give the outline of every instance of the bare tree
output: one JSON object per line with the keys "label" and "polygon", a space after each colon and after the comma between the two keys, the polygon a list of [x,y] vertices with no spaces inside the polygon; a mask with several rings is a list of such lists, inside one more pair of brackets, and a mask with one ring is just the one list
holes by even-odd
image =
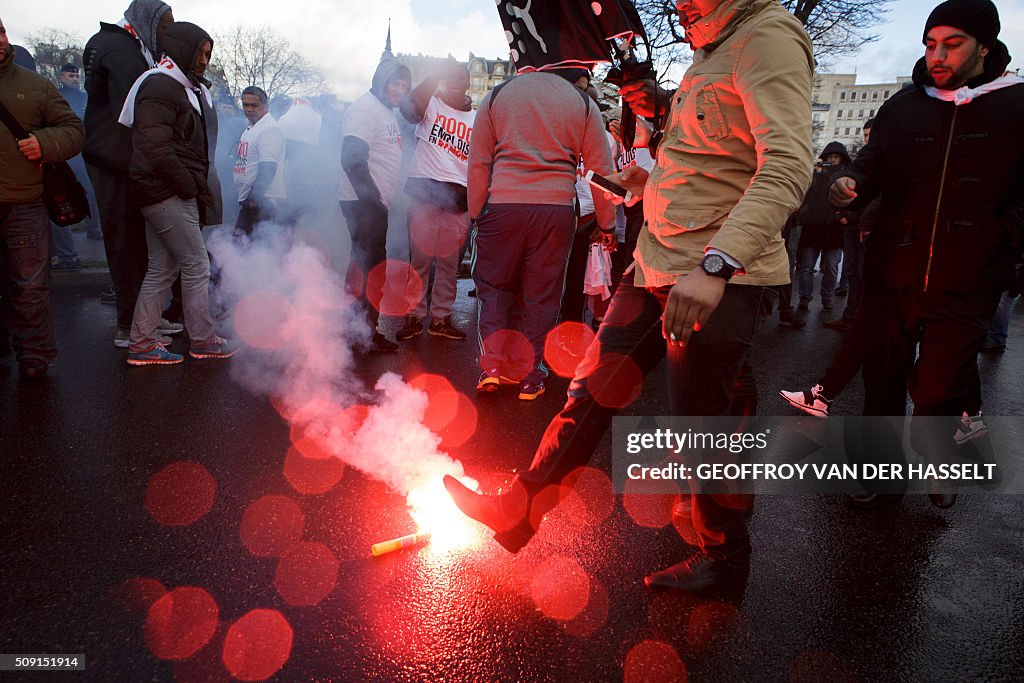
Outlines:
{"label": "bare tree", "polygon": [[308,60],[293,48],[288,41],[267,26],[260,27],[234,26],[213,36],[215,42],[210,77],[233,98],[238,98],[245,87],[255,85],[266,91],[270,97],[279,96],[294,97],[320,94],[328,90],[325,78],[317,65]]}
{"label": "bare tree", "polygon": [[[826,67],[839,57],[857,52],[865,45],[879,39],[871,30],[885,20],[893,0],[780,0],[782,6],[800,20],[812,41],[815,58],[820,68]],[[684,35],[679,23],[674,0],[636,0],[635,4],[647,31],[660,74],[664,74],[673,65],[689,59],[688,51],[683,48]]]}
{"label": "bare tree", "polygon": [[61,29],[53,28],[44,28],[38,32],[30,34],[26,37],[26,47],[33,55],[36,62],[37,72],[45,76],[57,84],[59,71],[64,64],[71,63],[81,68],[84,45],[80,38],[76,35]]}

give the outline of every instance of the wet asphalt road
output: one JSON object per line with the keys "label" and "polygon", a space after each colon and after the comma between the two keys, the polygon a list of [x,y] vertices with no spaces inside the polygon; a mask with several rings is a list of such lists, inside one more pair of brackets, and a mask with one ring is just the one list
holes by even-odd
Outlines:
{"label": "wet asphalt road", "polygon": [[[101,681],[230,681],[223,655],[230,625],[255,608],[277,610],[292,629],[291,649],[282,653],[282,632],[255,646],[262,658],[287,657],[276,676],[287,681],[402,681],[879,680],[1019,680],[1024,670],[1024,502],[1013,496],[964,496],[952,511],[938,512],[919,496],[879,510],[851,512],[834,496],[761,496],[750,519],[754,558],[744,590],[708,598],[652,592],[642,586],[642,576],[684,557],[688,549],[674,529],[641,527],[617,499],[587,498],[588,507],[568,503],[552,511],[535,541],[515,557],[488,540],[478,550],[438,556],[426,547],[373,560],[369,544],[415,530],[402,498],[351,469],[323,495],[299,495],[281,473],[290,442],[288,427],[265,398],[256,397],[232,382],[224,364],[188,362],[173,368],[130,369],[112,345],[113,309],[99,304],[102,277],[81,275],[56,279],[55,308],[62,355],[45,382],[19,382],[9,359],[0,364],[1,525],[0,653],[84,653],[88,668],[79,678]],[[266,495],[288,496],[302,512],[301,540],[323,544],[339,563],[335,582],[316,605],[294,605],[281,596],[276,558],[251,555],[240,538],[243,512]],[[567,386],[562,379],[531,405],[509,394],[478,401],[479,429],[465,445],[452,451],[484,485],[498,483],[508,470],[524,466]],[[808,329],[799,332],[765,321],[754,358],[764,414],[790,414],[774,391],[808,384],[827,361],[839,334],[817,326],[821,312],[812,308]],[[157,581],[166,590],[187,586],[204,589],[219,608],[197,653],[179,661],[158,659],[144,625]],[[188,526],[161,526],[145,508],[147,483],[162,468],[182,460],[202,464],[217,486],[210,512]],[[477,373],[473,345],[423,336],[395,355],[362,360],[358,371],[369,384],[385,369],[409,375],[424,370],[448,375],[455,388],[472,396]],[[1006,354],[983,360],[986,413],[1024,415],[1024,325],[1017,314]],[[651,376],[632,414],[664,413],[659,376]],[[473,308],[462,280],[454,322],[468,328]],[[856,413],[860,398],[859,380],[835,404],[835,413]],[[590,464],[606,471],[611,458],[608,437]],[[0,680],[37,680],[38,675],[5,673]]]}

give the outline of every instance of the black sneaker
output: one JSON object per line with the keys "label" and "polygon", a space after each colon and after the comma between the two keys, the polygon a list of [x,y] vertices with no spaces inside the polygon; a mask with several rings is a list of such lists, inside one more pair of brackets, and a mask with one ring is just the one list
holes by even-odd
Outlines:
{"label": "black sneaker", "polygon": [[435,336],[439,336],[455,340],[465,340],[468,335],[451,324],[451,316],[447,316],[440,321],[436,320],[432,321],[428,328],[428,334]]}
{"label": "black sneaker", "polygon": [[801,298],[798,305],[798,310],[802,310],[805,311],[809,310],[810,299],[805,299]]}
{"label": "black sneaker", "polygon": [[833,303],[831,299],[822,299],[822,309],[828,311],[832,310],[833,306]]}
{"label": "black sneaker", "polygon": [[422,334],[423,328],[421,320],[413,315],[407,315],[403,326],[396,334],[397,341],[408,341]]}
{"label": "black sneaker", "polygon": [[82,264],[78,258],[69,258],[53,257],[51,264],[51,272],[77,272],[82,270]]}

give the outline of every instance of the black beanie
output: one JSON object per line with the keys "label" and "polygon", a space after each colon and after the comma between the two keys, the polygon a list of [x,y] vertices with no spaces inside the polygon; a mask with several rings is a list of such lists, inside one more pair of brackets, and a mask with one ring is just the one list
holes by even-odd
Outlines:
{"label": "black beanie", "polygon": [[947,0],[936,7],[929,16],[925,25],[923,42],[927,41],[927,33],[936,26],[948,26],[960,29],[972,36],[982,45],[989,47],[994,46],[1001,28],[997,9],[991,0]]}

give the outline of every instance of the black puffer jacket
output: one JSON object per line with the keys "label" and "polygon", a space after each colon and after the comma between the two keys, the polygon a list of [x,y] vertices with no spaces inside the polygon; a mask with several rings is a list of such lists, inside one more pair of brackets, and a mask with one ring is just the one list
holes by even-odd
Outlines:
{"label": "black puffer jacket", "polygon": [[131,175],[136,203],[140,206],[153,205],[174,196],[184,199],[196,198],[202,224],[210,224],[220,219],[211,215],[217,206],[208,181],[210,170],[210,143],[208,139],[207,116],[215,116],[208,107],[190,68],[204,43],[213,41],[202,28],[186,22],[176,22],[168,28],[164,37],[165,54],[194,82],[196,98],[201,102],[201,113],[193,107],[182,85],[169,76],[151,75],[141,84],[136,100]]}
{"label": "black puffer jacket", "polygon": [[[865,246],[865,282],[876,287],[925,289],[975,294],[1004,292],[1012,282],[1014,257],[1020,252],[1024,222],[1024,112],[1024,84],[1016,84],[980,96],[960,106],[928,96],[924,87],[932,84],[925,69],[915,71],[915,87],[902,90],[881,106],[868,145],[863,148],[846,174],[856,180],[859,206],[881,196],[877,222]],[[985,73],[967,84],[973,88],[1000,78],[1010,58],[1001,42],[986,58]]]}

